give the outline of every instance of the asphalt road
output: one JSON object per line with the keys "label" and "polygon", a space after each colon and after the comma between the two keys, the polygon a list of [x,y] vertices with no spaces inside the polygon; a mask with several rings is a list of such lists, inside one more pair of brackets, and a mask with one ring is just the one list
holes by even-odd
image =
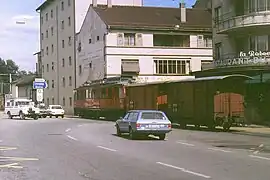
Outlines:
{"label": "asphalt road", "polygon": [[167,137],[166,141],[159,141],[154,138],[150,138],[146,140],[129,140],[125,137],[118,137],[114,135],[115,131],[113,123],[109,122],[94,121],[78,119],[41,119],[36,121],[32,120],[27,121],[2,119],[0,121],[0,179],[3,180],[201,180],[205,179],[226,180],[269,180],[270,174],[270,155],[268,150],[270,146],[270,142],[269,138],[246,136],[227,133],[222,133],[185,130],[174,130]]}

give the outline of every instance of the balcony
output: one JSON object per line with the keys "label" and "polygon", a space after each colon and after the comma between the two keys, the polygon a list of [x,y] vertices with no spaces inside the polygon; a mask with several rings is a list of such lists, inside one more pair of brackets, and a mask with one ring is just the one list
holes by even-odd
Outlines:
{"label": "balcony", "polygon": [[[222,18],[218,20],[220,21],[216,23],[216,30],[218,34],[226,34],[233,33],[237,32],[240,33],[243,31],[256,32],[254,31],[259,30],[256,28],[260,27],[260,31],[264,31],[262,30],[265,29],[270,28],[270,11],[260,11],[262,12],[257,12],[239,16],[233,16],[233,15],[229,18]],[[225,15],[228,17],[228,14]]]}

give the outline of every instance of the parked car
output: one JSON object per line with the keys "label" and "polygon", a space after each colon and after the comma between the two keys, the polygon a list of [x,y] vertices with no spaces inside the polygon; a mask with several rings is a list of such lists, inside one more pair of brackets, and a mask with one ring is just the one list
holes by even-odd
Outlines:
{"label": "parked car", "polygon": [[54,115],[54,117],[58,118],[60,115],[63,119],[64,117],[65,112],[61,105],[49,105],[48,110],[48,115],[51,119]]}
{"label": "parked car", "polygon": [[167,133],[168,133],[172,130],[171,126],[171,122],[167,117],[164,112],[155,110],[130,110],[132,111],[128,111],[124,117],[117,120],[115,125],[118,137],[119,135],[120,137],[122,133],[129,133],[129,138],[131,139],[135,139],[138,135],[145,136],[152,135],[159,136],[160,141],[165,139]]}
{"label": "parked car", "polygon": [[35,119],[35,120],[38,119],[40,111],[39,112],[39,108],[35,107],[35,104],[32,100],[24,98],[13,98],[15,99],[10,99],[6,101],[5,106],[5,112],[8,116],[11,119],[17,116],[24,120],[27,117]]}

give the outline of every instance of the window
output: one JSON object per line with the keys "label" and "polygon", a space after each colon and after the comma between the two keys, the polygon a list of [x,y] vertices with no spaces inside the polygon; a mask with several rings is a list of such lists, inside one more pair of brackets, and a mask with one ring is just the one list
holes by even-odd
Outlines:
{"label": "window", "polygon": [[134,46],[135,44],[135,34],[133,33],[125,33],[124,36],[124,45],[127,46]]}
{"label": "window", "polygon": [[65,67],[65,59],[63,57],[62,62],[62,67]]}
{"label": "window", "polygon": [[63,97],[63,101],[62,104],[64,107],[66,103],[65,102],[65,97]]}
{"label": "window", "polygon": [[71,0],[68,0],[68,6],[71,6]]}
{"label": "window", "polygon": [[54,62],[52,62],[52,67],[51,68],[53,72],[54,70]]}
{"label": "window", "polygon": [[79,75],[83,74],[82,73],[82,67],[83,66],[79,65]]}
{"label": "window", "polygon": [[52,43],[51,48],[51,52],[53,55],[54,51],[54,45]]}
{"label": "window", "polygon": [[70,47],[71,45],[71,36],[68,37],[68,43]]}
{"label": "window", "polygon": [[62,80],[62,86],[65,87],[66,86],[65,77],[63,77]]}
{"label": "window", "polygon": [[143,112],[141,115],[141,119],[156,119],[154,120],[158,119],[161,120],[165,120],[166,119],[164,115],[162,113],[158,112]]}
{"label": "window", "polygon": [[48,79],[47,81],[48,89],[49,87],[50,81]]}
{"label": "window", "polygon": [[89,63],[89,67],[91,70],[92,66],[92,62]]}
{"label": "window", "polygon": [[51,27],[51,36],[55,35],[54,34],[54,29],[55,28]]}
{"label": "window", "polygon": [[72,106],[73,105],[72,102],[72,97],[69,97],[69,105]]}
{"label": "window", "polygon": [[52,98],[52,105],[56,104],[55,103],[54,98]]}
{"label": "window", "polygon": [[188,60],[155,60],[156,72],[156,74],[171,74],[184,75],[189,74],[190,70],[190,61]]}
{"label": "window", "polygon": [[97,36],[97,41],[99,41],[100,40],[100,36]]}
{"label": "window", "polygon": [[63,39],[62,42],[62,48],[65,48],[65,43]]}
{"label": "window", "polygon": [[73,65],[72,64],[72,60],[70,55],[69,57],[69,66]]}
{"label": "window", "polygon": [[46,38],[48,38],[48,30],[46,30]]}
{"label": "window", "polygon": [[53,18],[53,10],[51,10],[51,18]]}
{"label": "window", "polygon": [[46,21],[48,21],[48,13],[46,13],[45,17],[46,15]]}
{"label": "window", "polygon": [[214,59],[219,60],[221,59],[222,51],[221,53],[222,45],[221,43],[217,43],[216,45],[215,43],[215,55]]}
{"label": "window", "polygon": [[245,5],[244,4],[246,12],[244,13],[246,14],[255,12],[266,11],[270,10],[270,1],[268,0],[248,0],[244,1]]}
{"label": "window", "polygon": [[50,105],[50,102],[48,97],[47,100],[47,105]]}
{"label": "window", "polygon": [[73,77],[69,76],[69,86],[72,86],[72,78]]}
{"label": "window", "polygon": [[41,49],[41,55],[43,58],[44,54],[44,49]]}
{"label": "window", "polygon": [[89,44],[91,44],[92,43],[92,39],[89,39]]}
{"label": "window", "polygon": [[71,26],[71,17],[68,17],[68,26]]}
{"label": "window", "polygon": [[251,36],[250,35],[248,44],[249,50],[258,51],[268,51],[269,49],[270,36],[268,35],[263,35],[259,36]]}
{"label": "window", "polygon": [[64,20],[62,20],[61,23],[61,28],[63,31],[64,27]]}
{"label": "window", "polygon": [[208,37],[208,35],[204,35],[204,47],[212,47],[212,36],[209,35]]}
{"label": "window", "polygon": [[44,38],[44,34],[42,32],[41,34],[41,40],[45,39]]}
{"label": "window", "polygon": [[44,24],[43,20],[44,22],[43,17],[41,17],[40,21],[42,26],[43,22]]}
{"label": "window", "polygon": [[154,46],[171,47],[190,47],[190,35],[172,35],[158,34],[154,34],[153,37],[153,44]]}
{"label": "window", "polygon": [[46,50],[46,55],[50,54],[49,53],[49,49],[47,45]]}
{"label": "window", "polygon": [[44,65],[42,65],[42,73],[44,73]]}
{"label": "window", "polygon": [[49,72],[49,64],[47,64],[47,72]]}
{"label": "window", "polygon": [[220,20],[221,14],[221,6],[218,6],[220,7],[216,7],[214,10],[215,14],[215,24],[219,24],[219,23],[221,19]]}
{"label": "window", "polygon": [[52,80],[52,88],[54,88],[55,87],[54,80]]}
{"label": "window", "polygon": [[62,0],[61,5],[61,10],[64,11],[64,2]]}

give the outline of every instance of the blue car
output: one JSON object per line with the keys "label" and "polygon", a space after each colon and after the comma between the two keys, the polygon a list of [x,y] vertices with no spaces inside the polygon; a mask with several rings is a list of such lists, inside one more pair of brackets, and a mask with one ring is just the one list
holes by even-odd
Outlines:
{"label": "blue car", "polygon": [[115,125],[118,137],[119,136],[121,136],[123,132],[124,133],[128,133],[130,139],[134,139],[138,136],[145,136],[152,135],[159,136],[159,140],[164,140],[166,136],[166,134],[172,131],[171,124],[171,122],[167,117],[164,112],[155,110],[130,110],[132,111],[128,111],[124,117],[117,120]]}

